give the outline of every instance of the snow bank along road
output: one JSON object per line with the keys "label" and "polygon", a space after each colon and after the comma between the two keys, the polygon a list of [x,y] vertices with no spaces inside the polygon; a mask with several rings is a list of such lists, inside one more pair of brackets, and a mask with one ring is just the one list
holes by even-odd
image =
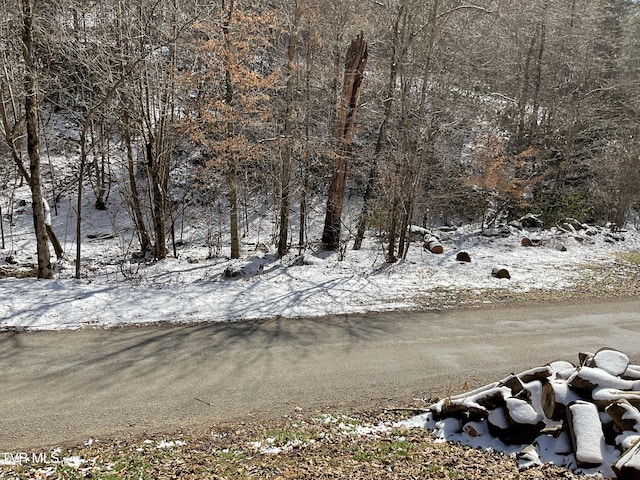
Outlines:
{"label": "snow bank along road", "polygon": [[172,325],[138,328],[24,333],[0,332],[0,452],[82,441],[99,435],[169,431],[180,426],[206,427],[217,422],[251,417],[264,418],[290,413],[296,408],[330,411],[387,404],[401,406],[415,397],[445,396],[448,390],[461,392],[466,381],[471,388],[559,358],[575,362],[579,351],[593,351],[606,345],[623,351],[640,364],[640,300],[511,308],[434,312],[405,312],[306,319],[255,321],[226,324]]}

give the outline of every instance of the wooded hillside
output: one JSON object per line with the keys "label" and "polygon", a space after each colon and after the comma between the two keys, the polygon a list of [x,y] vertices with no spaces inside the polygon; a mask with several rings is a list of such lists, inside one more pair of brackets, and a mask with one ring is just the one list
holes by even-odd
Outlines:
{"label": "wooded hillside", "polygon": [[[525,4],[508,0],[463,2],[456,0],[277,0],[273,1],[227,0],[204,2],[197,0],[0,0],[0,117],[4,142],[0,149],[0,218],[9,218],[13,212],[12,191],[23,181],[31,187],[38,244],[39,277],[51,277],[47,237],[61,256],[47,213],[61,197],[78,197],[76,236],[82,238],[82,186],[94,194],[94,208],[105,209],[112,198],[122,194],[143,256],[161,260],[176,246],[170,240],[176,220],[194,207],[215,219],[215,205],[224,205],[232,258],[241,256],[242,207],[252,198],[267,198],[277,216],[273,242],[282,257],[290,247],[321,240],[307,235],[310,197],[328,197],[323,242],[331,249],[358,247],[370,228],[385,236],[388,262],[404,256],[410,225],[437,225],[473,221],[488,226],[531,212],[549,226],[564,217],[623,226],[640,197],[640,4],[630,0],[534,0]],[[341,216],[345,194],[361,209],[358,221],[346,225]],[[52,155],[66,157],[72,168],[61,173],[50,160]],[[79,276],[81,245],[78,241],[76,268]]]}

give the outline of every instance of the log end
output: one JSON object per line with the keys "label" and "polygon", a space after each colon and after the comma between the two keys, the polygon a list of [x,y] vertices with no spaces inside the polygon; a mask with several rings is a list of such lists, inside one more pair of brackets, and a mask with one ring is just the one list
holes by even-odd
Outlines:
{"label": "log end", "polygon": [[509,279],[512,277],[511,276],[509,272],[505,267],[497,266],[492,269],[492,276],[493,276],[500,279]]}

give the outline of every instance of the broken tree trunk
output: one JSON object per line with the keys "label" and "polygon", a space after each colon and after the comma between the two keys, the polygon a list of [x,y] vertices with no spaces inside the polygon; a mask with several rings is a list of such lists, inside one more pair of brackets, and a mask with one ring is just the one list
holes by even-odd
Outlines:
{"label": "broken tree trunk", "polygon": [[337,250],[340,242],[341,219],[347,176],[348,163],[351,152],[351,147],[361,86],[368,57],[368,48],[362,33],[352,41],[346,55],[343,92],[339,118],[338,142],[336,151],[334,168],[328,196],[322,242],[329,250]]}

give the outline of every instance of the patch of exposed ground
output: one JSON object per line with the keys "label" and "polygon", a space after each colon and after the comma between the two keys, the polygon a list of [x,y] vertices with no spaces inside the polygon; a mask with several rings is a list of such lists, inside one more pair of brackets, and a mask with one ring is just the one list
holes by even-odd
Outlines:
{"label": "patch of exposed ground", "polygon": [[498,453],[449,443],[437,443],[426,429],[407,430],[394,427],[394,421],[410,416],[413,411],[381,411],[341,415],[317,415],[309,417],[301,412],[293,417],[267,422],[216,425],[205,434],[183,431],[159,437],[143,437],[113,440],[103,439],[93,440],[85,445],[47,453],[49,462],[0,466],[0,478],[7,479],[170,479],[335,479],[481,479],[492,478],[525,480],[532,479],[582,479],[586,477],[552,465],[519,470],[515,458]]}

